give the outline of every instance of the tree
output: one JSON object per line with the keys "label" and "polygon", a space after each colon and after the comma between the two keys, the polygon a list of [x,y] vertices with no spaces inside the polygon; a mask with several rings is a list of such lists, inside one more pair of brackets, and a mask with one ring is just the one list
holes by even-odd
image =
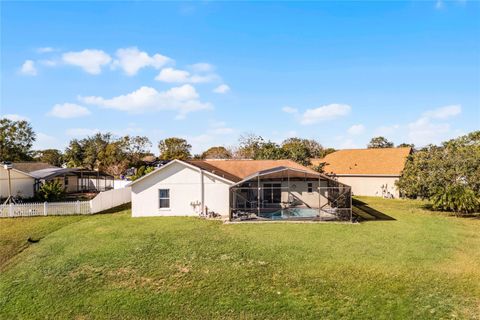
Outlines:
{"label": "tree", "polygon": [[384,137],[380,136],[379,137],[375,137],[371,139],[367,147],[370,148],[391,148],[395,145]]}
{"label": "tree", "polygon": [[36,195],[40,200],[45,201],[51,201],[60,200],[64,197],[65,193],[65,189],[59,180],[52,180],[44,183],[39,189]]}
{"label": "tree", "polygon": [[64,155],[64,159],[67,163],[68,168],[69,167],[78,167],[82,166],[84,157],[84,153],[83,142],[76,139],[74,139],[70,141],[69,145],[66,149]]}
{"label": "tree", "polygon": [[137,136],[126,136],[119,138],[114,137],[111,133],[100,133],[87,137],[81,140],[73,139],[69,145],[65,152],[65,160],[68,167],[84,167],[91,170],[98,169],[106,172],[115,176],[122,174],[130,166],[138,166],[144,156],[148,154],[148,148],[152,145],[147,137]]}
{"label": "tree", "polygon": [[201,158],[204,159],[230,159],[232,156],[231,152],[224,147],[222,146],[218,146],[216,147],[212,147],[202,153]]}
{"label": "tree", "polygon": [[268,141],[261,144],[254,157],[255,160],[273,160],[284,159],[286,158],[286,154],[282,148],[277,144],[271,141]]}
{"label": "tree", "polygon": [[120,139],[120,144],[129,161],[130,165],[138,165],[141,160],[146,156],[150,154],[149,149],[152,145],[149,139],[145,136],[130,136],[128,135]]}
{"label": "tree", "polygon": [[34,160],[36,161],[48,163],[52,165],[57,166],[59,167],[63,165],[64,158],[62,152],[56,149],[44,149],[46,150],[35,151]]}
{"label": "tree", "polygon": [[4,118],[0,119],[0,160],[5,161],[20,161],[31,160],[31,148],[36,136],[31,126],[28,122],[23,120],[19,121],[14,121]]}
{"label": "tree", "polygon": [[175,137],[171,137],[160,141],[158,146],[160,153],[160,159],[165,160],[169,160],[178,159],[182,160],[187,159],[191,157],[190,151],[192,146],[184,139]]}
{"label": "tree", "polygon": [[409,147],[413,149],[415,148],[415,145],[414,144],[402,143],[398,145],[397,144],[397,148],[402,148]]}
{"label": "tree", "polygon": [[250,133],[240,136],[239,141],[239,146],[236,152],[236,158],[247,159],[254,159],[257,157],[258,153],[262,146],[265,142],[263,138],[251,133]]}
{"label": "tree", "polygon": [[444,210],[449,209],[456,212],[464,212],[469,208],[474,207],[475,202],[467,202],[474,194],[477,199],[480,198],[480,157],[480,130],[464,136],[444,142],[441,146],[430,145],[416,152],[409,156],[402,175],[397,184],[401,194],[407,197],[428,199],[433,202],[434,208]]}
{"label": "tree", "polygon": [[293,137],[286,140],[282,142],[282,148],[286,154],[286,158],[290,159],[304,165],[310,165],[310,159],[315,158],[320,158],[325,156],[325,150],[321,144],[316,141],[312,139],[305,139]]}
{"label": "tree", "polygon": [[310,159],[312,156],[311,151],[308,144],[306,139],[294,138],[289,138],[282,142],[282,148],[288,158],[294,161],[304,165],[310,165]]}

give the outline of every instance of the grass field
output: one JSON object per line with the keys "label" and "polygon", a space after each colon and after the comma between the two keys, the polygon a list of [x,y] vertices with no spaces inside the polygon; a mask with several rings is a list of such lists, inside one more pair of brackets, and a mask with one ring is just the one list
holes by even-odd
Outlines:
{"label": "grass field", "polygon": [[[0,253],[5,257],[0,276],[0,318],[75,319],[114,318],[118,319],[153,318],[204,319],[218,318],[271,319],[480,319],[480,220],[448,217],[422,210],[418,201],[360,198],[372,207],[394,217],[395,221],[377,221],[358,224],[225,224],[193,218],[131,218],[127,210],[112,214],[83,217],[56,217],[0,220]],[[39,242],[27,246],[26,239],[31,236],[42,238]]]}

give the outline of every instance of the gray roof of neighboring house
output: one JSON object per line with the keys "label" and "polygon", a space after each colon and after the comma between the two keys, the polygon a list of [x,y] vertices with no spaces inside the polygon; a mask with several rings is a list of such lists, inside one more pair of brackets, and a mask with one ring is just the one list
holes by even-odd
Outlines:
{"label": "gray roof of neighboring house", "polygon": [[14,169],[27,173],[29,173],[35,171],[46,169],[62,169],[60,168],[47,163],[39,162],[14,162],[16,163],[12,163]]}
{"label": "gray roof of neighboring house", "polygon": [[48,168],[34,171],[30,172],[30,176],[31,175],[38,179],[46,179],[60,175],[67,175],[70,173],[74,173],[78,171],[78,169],[74,168],[65,168],[51,167],[53,168]]}

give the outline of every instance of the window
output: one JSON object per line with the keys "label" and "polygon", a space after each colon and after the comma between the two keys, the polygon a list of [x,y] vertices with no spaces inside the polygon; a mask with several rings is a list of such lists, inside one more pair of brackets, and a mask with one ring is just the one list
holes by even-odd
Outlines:
{"label": "window", "polygon": [[170,198],[169,189],[159,189],[159,208],[170,208]]}
{"label": "window", "polygon": [[68,186],[69,180],[67,176],[65,176],[64,179],[64,186]]}
{"label": "window", "polygon": [[308,193],[313,193],[313,183],[307,183],[307,189]]}

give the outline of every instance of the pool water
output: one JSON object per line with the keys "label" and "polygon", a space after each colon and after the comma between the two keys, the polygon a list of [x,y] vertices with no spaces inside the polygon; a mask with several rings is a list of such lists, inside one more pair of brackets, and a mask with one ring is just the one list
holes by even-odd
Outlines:
{"label": "pool water", "polygon": [[277,211],[271,212],[266,212],[261,214],[261,217],[276,220],[295,218],[315,218],[319,216],[319,212],[318,209],[304,208],[290,208],[286,209],[281,209]]}

